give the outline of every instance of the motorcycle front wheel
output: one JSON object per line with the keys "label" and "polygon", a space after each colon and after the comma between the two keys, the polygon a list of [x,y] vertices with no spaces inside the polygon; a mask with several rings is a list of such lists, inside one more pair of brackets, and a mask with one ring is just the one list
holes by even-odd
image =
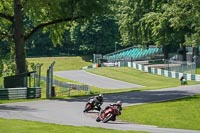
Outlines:
{"label": "motorcycle front wheel", "polygon": [[111,121],[111,119],[113,115],[113,114],[110,113],[108,114],[107,115],[102,121],[103,123],[107,123],[110,119]]}
{"label": "motorcycle front wheel", "polygon": [[92,106],[90,104],[86,104],[84,111],[83,110],[84,113],[89,111],[90,109],[91,111]]}
{"label": "motorcycle front wheel", "polygon": [[100,122],[101,120],[98,116],[96,119],[96,122]]}

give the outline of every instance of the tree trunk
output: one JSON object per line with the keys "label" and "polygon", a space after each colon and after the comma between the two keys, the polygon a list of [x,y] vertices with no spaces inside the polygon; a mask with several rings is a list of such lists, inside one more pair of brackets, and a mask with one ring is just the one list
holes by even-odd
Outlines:
{"label": "tree trunk", "polygon": [[23,22],[22,9],[22,4],[21,0],[14,0],[14,33],[15,49],[15,53],[16,69],[16,74],[18,74],[26,72],[26,65],[25,56],[25,52],[24,47],[25,49],[24,32]]}
{"label": "tree trunk", "polygon": [[193,47],[193,56],[198,56],[199,54],[199,52],[198,47]]}
{"label": "tree trunk", "polygon": [[192,61],[196,63],[197,63],[196,60],[196,59],[199,54],[199,52],[198,47],[193,47],[192,57]]}
{"label": "tree trunk", "polygon": [[164,59],[168,60],[167,59],[169,58],[169,54],[168,49],[169,45],[163,45],[163,49]]}
{"label": "tree trunk", "polygon": [[183,51],[182,58],[183,56],[182,61],[187,61],[186,53],[187,51],[186,50],[186,46],[182,43],[181,42],[180,46]]}

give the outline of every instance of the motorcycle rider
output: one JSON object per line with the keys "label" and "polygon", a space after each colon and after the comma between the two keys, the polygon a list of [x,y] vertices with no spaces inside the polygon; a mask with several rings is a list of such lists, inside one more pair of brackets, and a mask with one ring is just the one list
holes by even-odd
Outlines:
{"label": "motorcycle rider", "polygon": [[122,102],[121,101],[117,101],[115,104],[111,104],[104,109],[105,110],[111,107],[112,106],[117,108],[118,112],[118,114],[113,116],[111,120],[114,121],[116,120],[116,116],[121,115],[122,107]]}
{"label": "motorcycle rider", "polygon": [[103,103],[104,99],[103,98],[103,94],[98,94],[100,95],[92,97],[88,100],[93,99],[94,104],[97,110],[100,111],[101,110],[101,106]]}

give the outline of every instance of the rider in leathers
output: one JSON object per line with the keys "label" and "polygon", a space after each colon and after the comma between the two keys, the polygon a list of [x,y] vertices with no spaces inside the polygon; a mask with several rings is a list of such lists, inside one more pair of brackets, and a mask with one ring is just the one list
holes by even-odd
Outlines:
{"label": "rider in leathers", "polygon": [[101,106],[103,103],[103,96],[104,95],[100,94],[97,96],[92,97],[88,100],[93,99],[94,104],[97,110],[100,111],[101,110]]}
{"label": "rider in leathers", "polygon": [[[118,114],[117,115],[121,115],[122,107],[122,102],[121,101],[117,101],[117,103],[113,104],[111,104],[104,109],[105,110],[112,106],[115,106],[118,110]],[[114,115],[113,116],[111,120],[114,121],[116,120],[116,115]]]}

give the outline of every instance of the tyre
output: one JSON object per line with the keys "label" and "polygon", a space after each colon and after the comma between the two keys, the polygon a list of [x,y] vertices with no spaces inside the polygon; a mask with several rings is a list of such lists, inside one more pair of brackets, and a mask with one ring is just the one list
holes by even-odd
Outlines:
{"label": "tyre", "polygon": [[101,121],[99,117],[97,117],[96,120],[96,122],[100,122]]}
{"label": "tyre", "polygon": [[84,112],[84,113],[89,111],[90,109],[91,111],[92,106],[90,104],[86,104],[85,109],[83,112]]}
{"label": "tyre", "polygon": [[103,123],[107,123],[110,119],[111,121],[111,119],[113,115],[113,114],[110,113],[108,114],[107,115],[102,121]]}

